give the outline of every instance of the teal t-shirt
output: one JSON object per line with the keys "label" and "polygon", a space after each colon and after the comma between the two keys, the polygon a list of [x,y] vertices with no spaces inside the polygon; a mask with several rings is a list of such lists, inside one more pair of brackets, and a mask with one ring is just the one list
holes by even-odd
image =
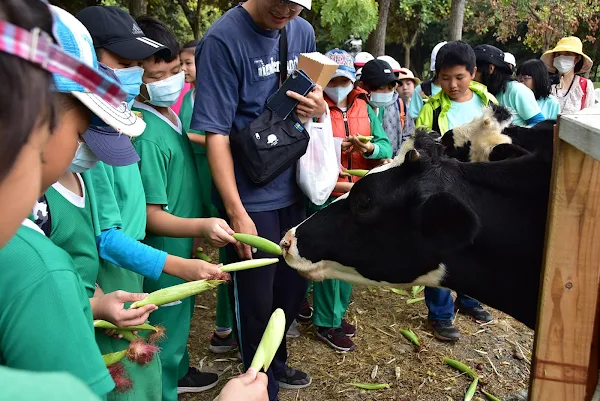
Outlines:
{"label": "teal t-shirt", "polygon": [[502,105],[507,107],[511,110],[513,117],[512,124],[520,126],[527,126],[526,121],[538,114],[541,113],[540,107],[536,101],[534,93],[527,87],[519,82],[514,81],[510,81],[507,85],[506,91],[501,92],[496,95],[498,102]]}
{"label": "teal t-shirt", "polygon": [[[424,103],[420,93],[422,91],[420,83],[415,89],[412,96],[408,109],[409,114],[412,119],[416,120],[420,113]],[[438,86],[433,83],[431,84],[432,96],[434,96],[441,91],[441,87]]]}
{"label": "teal t-shirt", "polygon": [[550,95],[547,97],[538,99],[537,102],[546,120],[556,120],[560,111],[560,105],[558,100],[554,95]]}
{"label": "teal t-shirt", "polygon": [[[146,204],[162,205],[164,211],[176,216],[184,218],[197,218],[202,217],[201,189],[190,140],[181,126],[181,121],[177,127],[151,107],[136,101],[133,108],[141,113],[147,125],[144,134],[132,141],[141,159],[138,163],[145,192]],[[193,238],[174,238],[161,236],[148,232],[144,241],[148,245],[176,256],[187,258],[191,256],[193,245]]]}
{"label": "teal t-shirt", "polygon": [[[11,368],[42,372],[67,372],[82,380],[97,396],[103,396],[114,388],[114,383],[102,359],[94,337],[91,306],[83,284],[69,255],[47,238],[33,222],[26,220],[17,233],[0,252],[0,360],[0,364]],[[40,386],[35,382],[31,382],[30,386]]]}
{"label": "teal t-shirt", "polygon": [[[194,99],[196,91],[194,87],[185,94],[182,100],[181,107],[179,113],[179,117],[181,121],[184,131],[188,133],[193,134],[205,135],[205,131],[199,131],[191,129],[190,125],[193,112],[194,103]],[[206,147],[196,144],[192,142],[192,147],[196,155],[206,155]]]}
{"label": "teal t-shirt", "polygon": [[469,122],[482,115],[483,109],[483,104],[481,98],[474,93],[473,94],[472,99],[466,102],[451,102],[451,106],[447,114],[448,124],[448,129],[451,129]]}

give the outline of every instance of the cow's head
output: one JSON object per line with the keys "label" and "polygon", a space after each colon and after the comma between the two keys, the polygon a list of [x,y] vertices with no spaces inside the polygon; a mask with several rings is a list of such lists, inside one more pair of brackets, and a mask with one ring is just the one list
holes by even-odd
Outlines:
{"label": "cow's head", "polygon": [[365,284],[375,283],[416,284],[435,286],[441,284],[445,275],[444,256],[472,243],[479,230],[480,223],[467,198],[462,196],[456,176],[459,162],[443,156],[443,148],[438,139],[430,133],[418,132],[411,141],[412,149],[405,148],[393,162],[373,170],[354,185],[351,191],[288,232],[281,243],[287,263],[309,278],[315,280],[336,279]]}

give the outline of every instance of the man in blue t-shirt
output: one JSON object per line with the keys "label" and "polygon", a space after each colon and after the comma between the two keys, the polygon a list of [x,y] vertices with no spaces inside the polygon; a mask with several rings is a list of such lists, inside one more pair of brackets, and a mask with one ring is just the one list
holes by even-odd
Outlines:
{"label": "man in blue t-shirt", "polygon": [[[299,16],[304,7],[310,9],[311,0],[249,0],[230,10],[209,28],[196,50],[197,82],[196,98],[191,128],[207,132],[207,153],[210,167],[219,199],[213,199],[214,203],[236,232],[259,235],[278,243],[285,232],[305,219],[303,197],[295,180],[296,170],[292,167],[264,186],[254,185],[240,163],[232,157],[228,136],[237,134],[265,110],[267,100],[279,88],[279,48],[280,30],[285,27],[288,40],[288,60],[284,67],[290,72],[296,69],[300,53],[314,52],[316,48],[314,31],[311,25]],[[283,308],[289,326],[298,312],[306,291],[307,281],[281,260],[278,264],[234,273],[232,287],[238,338],[245,368],[249,367],[271,314],[277,308]],[[303,388],[311,383],[310,375],[286,366],[287,352],[284,340],[268,372],[270,401],[276,400],[279,387],[291,389]],[[322,88],[318,86],[305,97],[290,91],[287,95],[300,101],[295,111],[303,121],[322,115],[326,109]],[[269,256],[239,243],[228,248],[227,262]]]}

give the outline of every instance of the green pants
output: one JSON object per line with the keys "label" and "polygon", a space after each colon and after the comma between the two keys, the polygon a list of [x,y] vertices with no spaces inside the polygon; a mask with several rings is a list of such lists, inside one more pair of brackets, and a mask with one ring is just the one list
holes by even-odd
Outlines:
{"label": "green pants", "polygon": [[[228,284],[222,284],[217,289],[217,295],[216,318],[216,326],[223,328],[233,328],[233,320],[232,307],[229,293],[229,289]],[[225,264],[226,262],[226,252],[224,247],[219,250],[219,262]]]}
{"label": "green pants", "polygon": [[332,328],[336,328],[340,326],[343,317],[349,305],[353,286],[346,282],[338,280],[325,280],[321,282],[313,282],[313,305],[314,311],[313,320],[313,324],[320,327]]}
{"label": "green pants", "polygon": [[[177,401],[177,382],[187,373],[189,366],[189,357],[187,346],[190,329],[190,323],[194,308],[195,297],[189,297],[182,300],[180,304],[161,307],[150,315],[149,320],[152,325],[161,325],[166,328],[166,339],[159,344],[162,350],[159,355],[162,366],[162,401]],[[183,280],[167,274],[162,274],[157,281],[145,280],[144,289],[147,293],[163,288],[183,283]]]}

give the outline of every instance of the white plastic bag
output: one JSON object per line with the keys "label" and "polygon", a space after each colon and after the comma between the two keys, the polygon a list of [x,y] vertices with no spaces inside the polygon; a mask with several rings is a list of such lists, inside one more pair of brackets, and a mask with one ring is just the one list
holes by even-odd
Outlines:
{"label": "white plastic bag", "polygon": [[324,204],[330,196],[338,179],[339,171],[339,165],[335,147],[329,108],[327,108],[326,114],[323,115],[320,123],[315,123],[311,121],[305,124],[305,128],[309,134],[310,138],[306,153],[299,159],[297,167],[297,183],[303,192],[313,204],[318,205]]}

